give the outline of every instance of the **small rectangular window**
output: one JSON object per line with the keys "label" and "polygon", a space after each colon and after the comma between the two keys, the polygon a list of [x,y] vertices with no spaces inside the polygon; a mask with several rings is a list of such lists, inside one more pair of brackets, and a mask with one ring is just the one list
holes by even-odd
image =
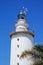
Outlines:
{"label": "small rectangular window", "polygon": [[19,63],[16,64],[19,65]]}
{"label": "small rectangular window", "polygon": [[19,41],[19,38],[16,39]]}
{"label": "small rectangular window", "polygon": [[19,54],[16,56],[19,57]]}
{"label": "small rectangular window", "polygon": [[16,46],[19,48],[19,45]]}

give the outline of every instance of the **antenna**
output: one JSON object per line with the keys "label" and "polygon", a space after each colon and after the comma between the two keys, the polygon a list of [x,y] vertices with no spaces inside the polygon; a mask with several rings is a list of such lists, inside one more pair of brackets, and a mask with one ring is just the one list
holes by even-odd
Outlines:
{"label": "antenna", "polygon": [[24,13],[27,14],[28,9],[26,8],[25,7]]}
{"label": "antenna", "polygon": [[27,7],[26,10],[25,8],[26,12],[28,11]]}

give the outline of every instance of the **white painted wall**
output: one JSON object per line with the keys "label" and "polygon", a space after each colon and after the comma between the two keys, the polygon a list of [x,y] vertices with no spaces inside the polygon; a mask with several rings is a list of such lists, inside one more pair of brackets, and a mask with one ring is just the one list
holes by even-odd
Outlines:
{"label": "white painted wall", "polygon": [[[24,34],[20,33],[22,34],[13,35],[11,39],[11,54],[10,61],[10,65],[17,65],[18,62],[19,64],[20,65],[32,65],[33,63],[33,59],[31,58],[30,60],[30,56],[27,56],[27,57],[23,59],[19,59],[17,56],[17,54],[21,55],[21,53],[25,50],[32,50],[33,45],[34,41],[33,43],[33,37],[32,36],[27,34]],[[19,49],[17,46],[19,43]],[[19,38],[19,41],[16,39]]]}
{"label": "white painted wall", "polygon": [[21,25],[16,27],[16,32],[19,31],[28,31],[28,30],[25,26]]}
{"label": "white painted wall", "polygon": [[16,31],[28,31],[28,26],[30,25],[27,24],[25,19],[19,19],[15,26],[16,26]]}

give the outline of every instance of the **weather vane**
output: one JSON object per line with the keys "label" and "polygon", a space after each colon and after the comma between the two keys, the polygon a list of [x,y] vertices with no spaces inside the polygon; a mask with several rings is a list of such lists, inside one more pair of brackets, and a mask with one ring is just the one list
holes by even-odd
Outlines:
{"label": "weather vane", "polygon": [[20,14],[24,13],[27,14],[28,9],[23,7],[22,6],[22,10],[20,10]]}
{"label": "weather vane", "polygon": [[28,9],[23,7],[22,8],[24,13],[27,14]]}

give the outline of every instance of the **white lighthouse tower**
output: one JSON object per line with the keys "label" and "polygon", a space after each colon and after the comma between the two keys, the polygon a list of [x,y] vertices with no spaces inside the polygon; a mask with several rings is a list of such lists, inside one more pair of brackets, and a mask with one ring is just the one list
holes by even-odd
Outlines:
{"label": "white lighthouse tower", "polygon": [[29,32],[28,29],[29,26],[26,21],[26,14],[24,12],[20,12],[18,15],[18,20],[15,26],[16,26],[16,31],[10,34],[11,42],[11,48],[10,61],[10,65],[33,65],[33,60],[30,55],[27,56],[23,58],[20,58],[21,54],[25,51],[27,50],[31,51],[33,47],[34,38],[33,40],[34,36],[34,33],[33,32]]}

